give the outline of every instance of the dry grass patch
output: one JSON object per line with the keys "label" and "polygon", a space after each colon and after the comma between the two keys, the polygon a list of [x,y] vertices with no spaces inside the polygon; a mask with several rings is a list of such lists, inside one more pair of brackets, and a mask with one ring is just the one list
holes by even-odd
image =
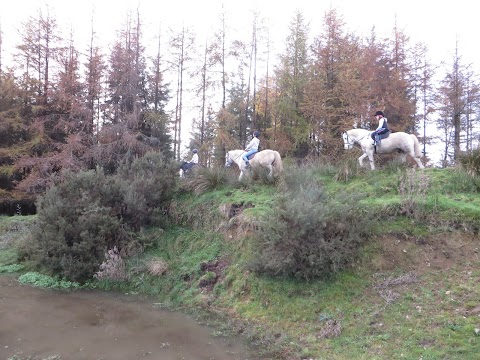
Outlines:
{"label": "dry grass patch", "polygon": [[156,276],[160,276],[165,274],[168,270],[168,264],[165,260],[158,258],[150,260],[146,264],[147,270],[149,274]]}

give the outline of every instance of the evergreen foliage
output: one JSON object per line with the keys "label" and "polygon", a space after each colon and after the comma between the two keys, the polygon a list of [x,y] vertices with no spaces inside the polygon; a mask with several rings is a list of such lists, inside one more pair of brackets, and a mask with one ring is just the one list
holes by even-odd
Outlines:
{"label": "evergreen foliage", "polygon": [[143,158],[139,158],[131,163],[123,165],[117,176],[106,176],[102,169],[74,173],[68,172],[37,201],[38,223],[33,232],[32,241],[26,247],[25,256],[33,261],[35,265],[63,278],[81,282],[89,280],[98,269],[107,251],[116,247],[122,256],[127,256],[142,249],[143,245],[140,238],[136,239],[130,235],[130,231],[137,230],[146,225],[159,224],[163,219],[163,206],[171,197],[175,183],[176,168],[167,164],[160,153],[149,153]]}
{"label": "evergreen foliage", "polygon": [[[352,126],[372,129],[372,110],[385,110],[393,131],[418,132],[422,114],[416,112],[423,107],[423,126],[434,118],[445,142],[443,167],[456,162],[461,149],[471,150],[478,132],[475,124],[478,120],[477,104],[480,87],[457,50],[451,72],[447,74],[434,95],[433,69],[426,57],[426,48],[410,42],[408,36],[394,25],[391,38],[380,39],[373,29],[367,38],[350,31],[341,14],[334,7],[324,14],[321,26],[311,30],[301,10],[293,14],[285,41],[286,46],[276,61],[270,60],[270,40],[256,13],[253,18],[251,40],[232,38],[225,11],[221,13],[212,38],[200,45],[188,25],[174,30],[168,42],[159,34],[156,55],[152,56],[152,46],[145,43],[143,19],[138,9],[135,16],[127,15],[110,47],[103,49],[98,44],[93,26],[85,64],[73,38],[63,35],[54,13],[40,9],[21,25],[12,68],[0,69],[0,190],[4,208],[9,207],[13,200],[31,201],[50,186],[50,176],[63,170],[80,171],[102,167],[106,173],[115,174],[120,164],[131,161],[149,151],[160,151],[168,158],[180,159],[182,129],[191,121],[194,140],[191,145],[199,149],[201,165],[223,165],[226,150],[243,146],[254,129],[262,132],[262,147],[278,150],[285,157],[322,156],[334,161],[341,151],[339,133]],[[347,180],[356,169],[347,166],[336,177]],[[188,113],[196,106],[185,108],[186,103],[199,104],[196,115]],[[175,104],[175,115],[165,110]],[[272,69],[261,75],[261,68]],[[177,79],[168,84],[165,79]],[[187,95],[197,101],[187,101]],[[424,145],[430,140],[424,135]],[[199,44],[205,51],[198,52]]]}
{"label": "evergreen foliage", "polygon": [[255,236],[255,252],[250,266],[256,272],[274,275],[291,276],[302,279],[327,278],[350,266],[358,254],[361,246],[367,239],[373,224],[373,215],[359,205],[358,198],[361,194],[351,195],[342,193],[332,196],[328,196],[322,185],[318,180],[304,172],[297,172],[287,177],[286,182],[287,189],[278,198],[271,210],[262,217]]}

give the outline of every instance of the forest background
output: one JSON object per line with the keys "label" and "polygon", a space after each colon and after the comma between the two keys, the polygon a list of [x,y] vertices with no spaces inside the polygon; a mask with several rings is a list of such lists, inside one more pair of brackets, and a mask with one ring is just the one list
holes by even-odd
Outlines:
{"label": "forest background", "polygon": [[[118,26],[108,29],[115,36],[108,43],[101,34],[106,28],[94,9],[106,5],[94,4],[87,18],[76,17],[67,31],[61,17],[47,1],[12,27],[0,26],[0,186],[3,196],[20,197],[42,193],[51,183],[51,174],[63,169],[80,170],[100,166],[113,174],[121,162],[157,149],[172,160],[180,160],[185,149],[199,148],[202,165],[224,164],[225,150],[244,146],[254,129],[262,131],[262,147],[279,150],[283,156],[302,158],[310,156],[336,157],[342,149],[340,133],[352,127],[375,128],[372,115],[378,109],[384,110],[394,131],[407,131],[419,135],[425,155],[432,165],[444,167],[454,164],[462,152],[478,147],[479,88],[476,67],[463,57],[459,39],[443,46],[449,49],[449,57],[436,51],[437,60],[433,61],[427,43],[413,42],[395,18],[386,20],[373,1],[371,17],[362,21],[369,31],[352,30],[341,12],[331,6],[321,13],[290,11],[287,22],[279,24],[260,11],[236,12],[219,2],[206,2],[212,6],[208,18],[201,15],[209,12],[195,6],[184,11],[182,20],[166,11],[159,11],[157,28],[152,32],[151,13],[142,12],[141,2],[119,15],[119,7],[110,10]],[[428,13],[420,9],[409,14],[427,29],[437,14],[434,8]],[[443,26],[456,34],[455,23],[455,13],[451,12]],[[79,43],[77,30],[73,24],[81,22],[83,38]],[[470,13],[457,4],[467,22]],[[313,16],[318,20],[313,27],[308,19]]]}

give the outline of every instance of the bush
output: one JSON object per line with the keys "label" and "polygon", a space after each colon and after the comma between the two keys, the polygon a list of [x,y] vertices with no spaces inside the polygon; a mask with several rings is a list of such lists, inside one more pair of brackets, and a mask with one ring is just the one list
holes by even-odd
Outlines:
{"label": "bush", "polygon": [[176,164],[167,162],[160,152],[150,152],[130,163],[126,163],[119,168],[118,174],[114,177],[122,190],[123,196],[123,201],[122,220],[131,228],[137,230],[145,226],[154,225],[161,226],[165,225],[166,220],[166,216],[157,216],[160,214],[165,214],[165,210],[175,191],[178,178],[178,170]]}
{"label": "bush", "polygon": [[214,168],[199,167],[192,176],[187,179],[185,183],[185,187],[189,190],[193,192],[197,195],[199,195],[205,192],[217,189],[228,184],[231,184],[233,181],[230,171],[223,167],[212,167]]}
{"label": "bush", "polygon": [[459,161],[462,167],[467,174],[471,176],[478,190],[480,187],[480,148],[477,149],[467,154],[463,154],[459,157]]}
{"label": "bush", "polygon": [[[289,176],[286,180],[287,189],[285,193],[280,194],[270,212],[262,217],[258,225],[254,241],[255,254],[250,265],[251,269],[259,273],[264,273],[274,275],[293,276],[300,279],[325,278],[330,277],[337,272],[350,266],[358,254],[360,247],[368,237],[373,223],[371,214],[359,205],[358,196],[343,194],[336,195],[335,198],[329,198],[320,183],[312,177],[306,176],[302,179],[298,174]],[[288,178],[293,177],[296,181]]]}
{"label": "bush", "polygon": [[337,162],[336,172],[334,176],[334,180],[341,182],[347,182],[354,178],[358,177],[366,172],[365,168],[360,165],[357,158],[357,154],[352,155],[350,151],[349,153],[343,156],[341,160]]}
{"label": "bush", "polygon": [[112,249],[108,250],[105,254],[105,261],[103,261],[98,272],[94,275],[97,279],[101,280],[105,280],[122,281],[127,279],[125,263],[122,258],[116,246]]}
{"label": "bush", "polygon": [[166,206],[174,191],[176,175],[176,169],[163,161],[161,154],[150,153],[128,164],[124,164],[115,176],[106,176],[101,169],[76,173],[65,173],[62,181],[58,181],[37,201],[38,217],[37,225],[33,230],[33,238],[26,246],[25,255],[35,265],[53,275],[80,282],[88,280],[98,271],[108,249],[117,248],[120,255],[126,257],[143,249],[142,237],[132,237],[132,232],[153,223],[160,224],[166,216],[164,212],[157,210]]}
{"label": "bush", "polygon": [[37,202],[38,216],[37,225],[32,232],[32,239],[25,250],[28,256],[37,267],[45,270],[50,274],[77,281],[83,281],[91,278],[101,262],[106,249],[115,246],[122,248],[128,243],[129,237],[125,228],[121,226],[121,220],[119,216],[121,211],[122,195],[119,187],[111,177],[106,177],[101,170],[76,173],[66,173],[63,181],[50,188]]}
{"label": "bush", "polygon": [[401,210],[402,214],[418,219],[426,215],[426,198],[430,184],[430,180],[425,172],[414,169],[407,169],[403,171],[398,170],[398,175],[399,181],[398,190],[401,202]]}
{"label": "bush", "polygon": [[23,284],[29,284],[33,286],[45,288],[66,290],[77,289],[81,287],[79,283],[56,279],[46,275],[33,272],[27,272],[19,277],[18,281]]}

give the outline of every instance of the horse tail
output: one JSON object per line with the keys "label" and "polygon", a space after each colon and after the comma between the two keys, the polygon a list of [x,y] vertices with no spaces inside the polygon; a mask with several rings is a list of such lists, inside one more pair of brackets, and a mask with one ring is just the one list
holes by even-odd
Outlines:
{"label": "horse tail", "polygon": [[413,134],[410,134],[413,139],[414,143],[414,152],[416,157],[419,158],[422,156],[421,150],[420,148],[420,144],[417,137]]}
{"label": "horse tail", "polygon": [[276,173],[277,174],[281,173],[283,170],[283,165],[281,157],[278,151],[274,151],[274,159],[273,166]]}

